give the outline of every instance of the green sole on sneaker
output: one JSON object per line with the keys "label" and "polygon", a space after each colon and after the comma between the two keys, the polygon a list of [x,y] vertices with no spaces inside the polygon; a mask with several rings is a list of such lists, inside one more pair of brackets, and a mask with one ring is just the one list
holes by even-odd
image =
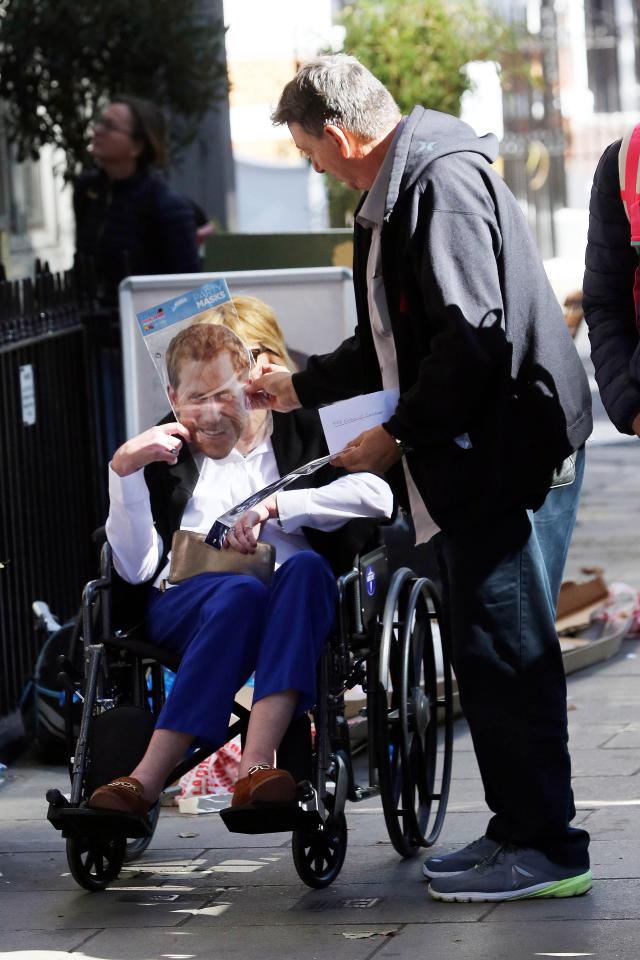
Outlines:
{"label": "green sole on sneaker", "polygon": [[488,892],[473,891],[447,892],[442,893],[435,890],[430,885],[429,892],[433,899],[448,902],[498,902],[540,898],[557,898],[581,896],[588,892],[592,886],[592,873],[590,869],[583,874],[562,880],[538,884],[527,889],[496,892],[492,893]]}
{"label": "green sole on sneaker", "polygon": [[578,876],[555,882],[549,885],[544,889],[537,892],[530,893],[520,898],[554,898],[581,896],[590,890],[592,886],[592,873],[589,869],[587,872]]}

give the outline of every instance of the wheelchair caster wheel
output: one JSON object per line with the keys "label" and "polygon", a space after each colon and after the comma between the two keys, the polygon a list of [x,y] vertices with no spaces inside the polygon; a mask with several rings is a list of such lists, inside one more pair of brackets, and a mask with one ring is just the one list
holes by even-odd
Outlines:
{"label": "wheelchair caster wheel", "polygon": [[119,874],[125,858],[126,841],[124,837],[89,838],[81,837],[71,837],[67,839],[66,848],[67,860],[72,876],[79,885],[91,892],[103,891]]}
{"label": "wheelchair caster wheel", "polygon": [[293,858],[297,873],[304,883],[313,888],[324,888],[331,884],[339,874],[344,862],[347,846],[347,825],[344,813],[340,813],[335,819],[331,817],[319,828],[299,828],[294,831],[292,837],[292,846]]}

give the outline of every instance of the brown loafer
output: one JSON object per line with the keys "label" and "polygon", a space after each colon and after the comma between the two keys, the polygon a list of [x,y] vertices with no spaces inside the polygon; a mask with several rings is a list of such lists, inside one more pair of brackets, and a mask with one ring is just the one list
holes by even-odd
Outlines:
{"label": "brown loafer", "polygon": [[263,764],[259,764],[250,768],[248,775],[237,781],[232,799],[231,806],[236,807],[252,804],[292,803],[296,800],[297,790],[295,780],[289,772]]}
{"label": "brown loafer", "polygon": [[129,777],[120,777],[96,789],[91,796],[88,802],[89,808],[109,810],[134,814],[144,816],[148,813],[152,804],[145,800],[143,794],[143,786],[137,779]]}

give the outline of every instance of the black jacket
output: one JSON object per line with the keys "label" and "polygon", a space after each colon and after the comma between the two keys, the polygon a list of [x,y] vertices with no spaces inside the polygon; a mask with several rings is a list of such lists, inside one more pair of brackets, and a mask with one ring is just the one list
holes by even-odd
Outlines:
{"label": "black jacket", "polygon": [[631,423],[640,410],[640,382],[634,374],[638,369],[637,356],[640,346],[636,321],[633,292],[638,256],[630,244],[630,227],[620,196],[618,161],[621,141],[617,141],[605,149],[596,169],[591,194],[588,240],[586,252],[586,267],[583,284],[583,306],[591,343],[591,355],[602,400],[609,417],[620,432],[632,434]]}
{"label": "black jacket", "polygon": [[[586,377],[528,227],[514,197],[490,165],[498,149],[493,135],[478,138],[466,124],[452,117],[417,107],[412,111],[396,144],[381,241],[384,284],[396,349],[401,397],[395,414],[386,426],[392,434],[414,447],[406,462],[430,513],[445,531],[462,533],[518,506],[538,507],[544,500],[554,470],[571,451],[583,445],[591,430],[590,393]],[[354,278],[358,319],[355,335],[330,355],[311,358],[306,370],[294,375],[294,385],[303,405],[312,406],[382,387],[367,307],[366,266],[371,233],[355,222]],[[473,447],[464,450],[455,439],[468,432]]]}
{"label": "black jacket", "polygon": [[148,171],[141,171],[126,179],[111,181],[102,170],[80,175],[74,186],[74,207],[76,223],[76,254],[93,259],[95,264],[101,299],[108,305],[117,303],[117,286],[123,278],[129,275],[162,274],[200,272],[201,264],[197,251],[194,206],[185,198],[173,193],[163,181]]}

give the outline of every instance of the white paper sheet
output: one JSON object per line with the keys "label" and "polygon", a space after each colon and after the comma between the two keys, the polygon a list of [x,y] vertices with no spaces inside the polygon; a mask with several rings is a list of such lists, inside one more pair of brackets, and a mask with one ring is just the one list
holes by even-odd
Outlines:
{"label": "white paper sheet", "polygon": [[399,389],[389,389],[358,396],[323,407],[319,411],[327,445],[331,454],[337,454],[353,439],[364,431],[388,421],[394,412],[399,398]]}

